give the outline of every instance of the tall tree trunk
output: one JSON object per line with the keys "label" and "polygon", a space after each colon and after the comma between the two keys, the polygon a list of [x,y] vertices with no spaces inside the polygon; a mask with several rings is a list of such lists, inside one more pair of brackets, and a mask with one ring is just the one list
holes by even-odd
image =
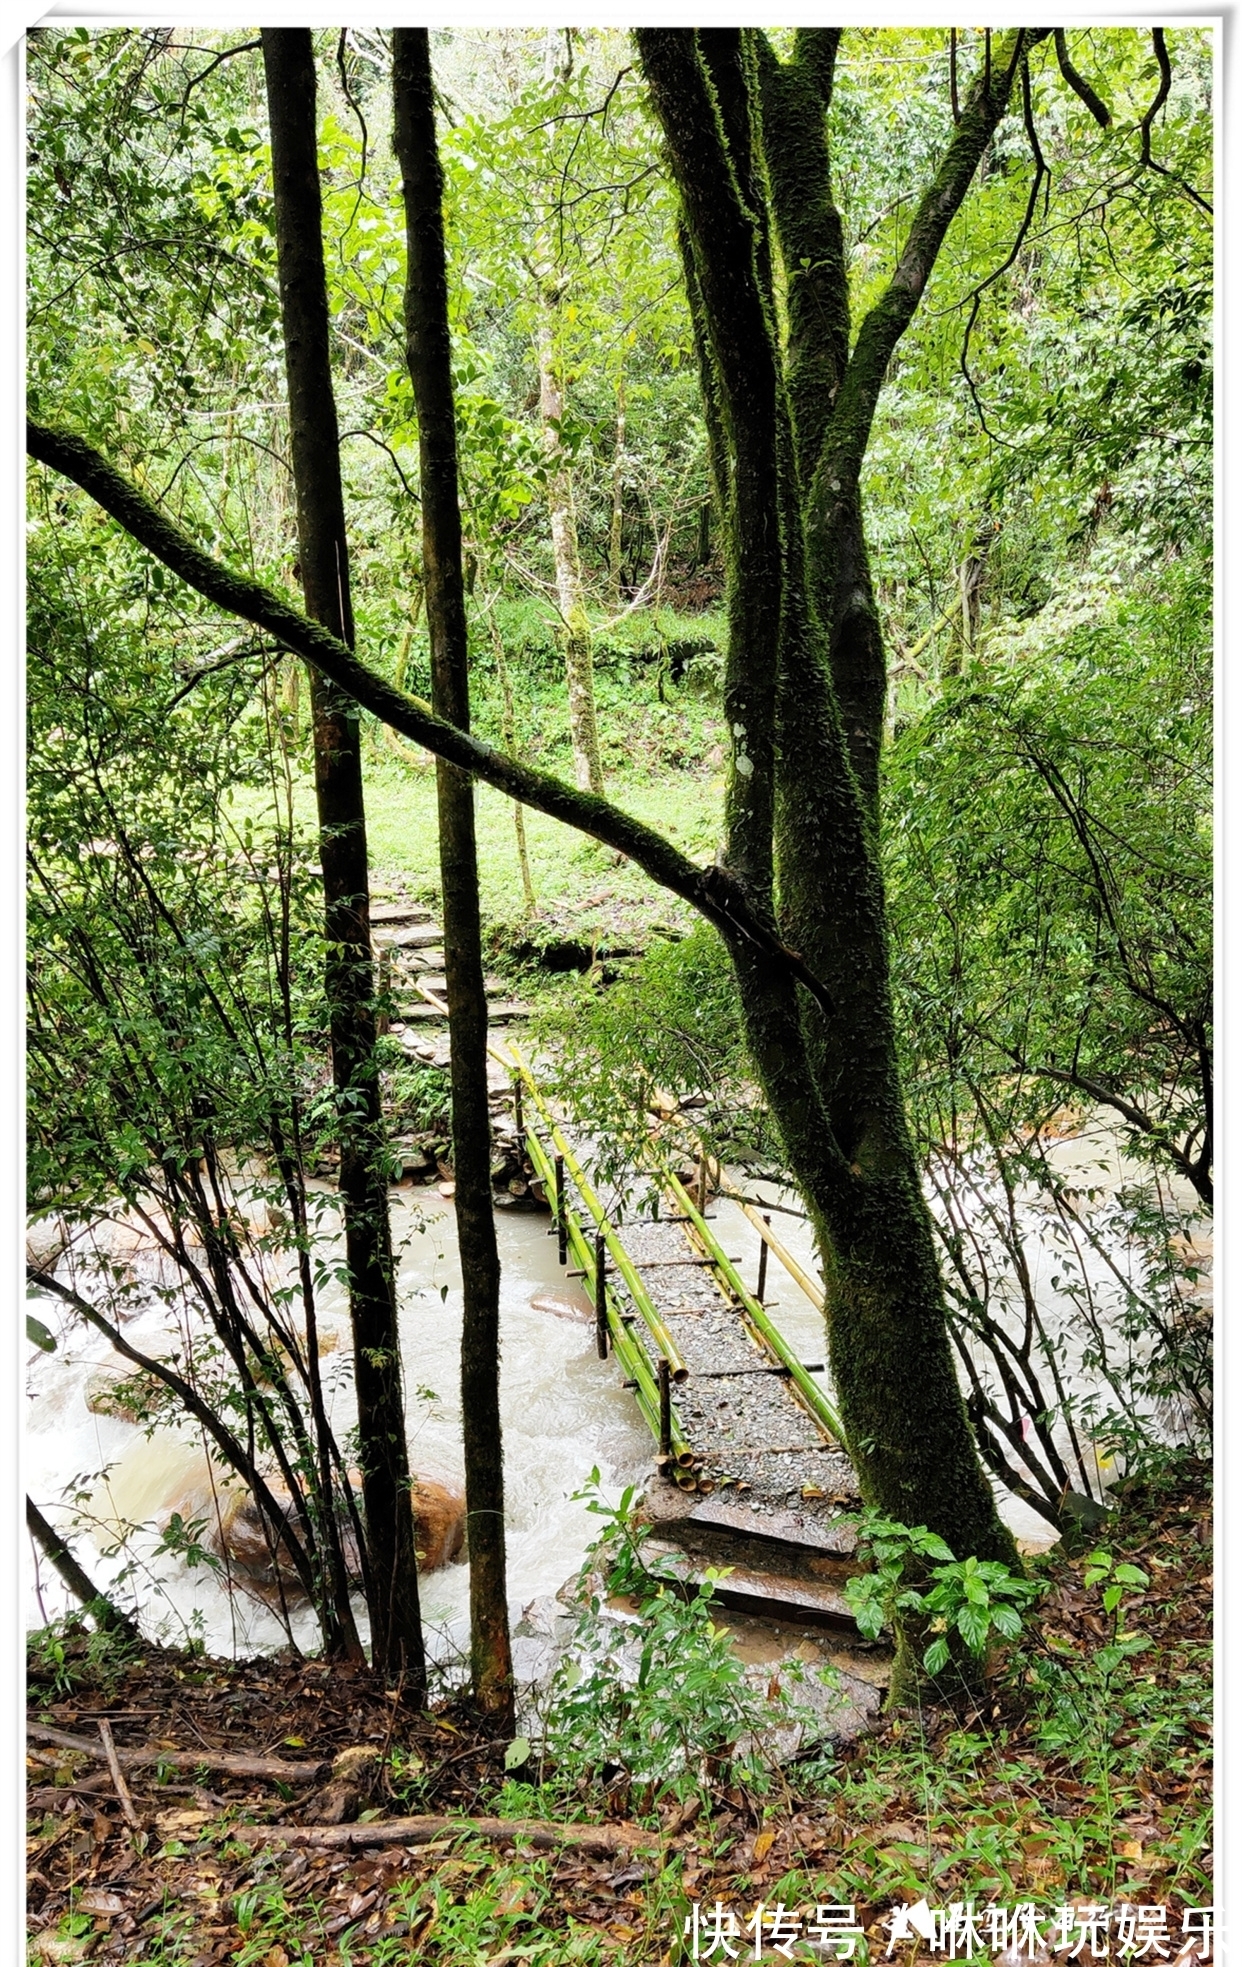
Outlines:
{"label": "tall tree trunk", "polygon": [[[468,774],[440,760],[437,781],[450,1037],[455,1196],[464,1303],[461,1365],[470,1573],[472,1677],[475,1700],[505,1728],[513,1728],[513,1688],[507,1605],[502,1440],[499,1397],[499,1269],[490,1178],[491,1142],[487,1076],[487,1009],[482,959],[472,779]],[[394,144],[401,172],[407,224],[406,350],[419,423],[423,548],[434,710],[463,730],[469,727],[468,651],[440,170],[427,29],[394,29]]]}
{"label": "tall tree trunk", "polygon": [[571,472],[564,456],[559,430],[565,411],[565,394],[560,372],[556,327],[561,292],[554,269],[541,274],[538,320],[538,350],[540,385],[540,411],[546,449],[553,467],[548,478],[548,504],[559,612],[561,616],[575,779],[580,788],[601,794],[604,790],[594,699],[591,635],[584,601]]}
{"label": "tall tree trunk", "polygon": [[614,457],[611,484],[611,503],[609,549],[609,599],[614,610],[621,607],[621,572],[626,421],[626,394],[625,373],[622,369],[617,382]]}
{"label": "tall tree trunk", "polygon": [[[1025,38],[1019,31],[988,78],[975,84],[941,170],[919,206],[893,286],[863,321],[850,352],[848,283],[840,221],[832,200],[826,122],[839,30],[799,30],[792,59],[782,63],[756,30],[640,30],[638,43],[683,206],[687,267],[726,539],[730,624],[724,703],[733,741],[726,863],[827,988],[827,1001],[800,1001],[792,980],[752,944],[732,943],[751,1051],[815,1224],[825,1280],[830,1361],[863,1493],[892,1517],[933,1527],[959,1553],[1014,1560],[975,1448],[956,1374],[935,1247],[899,1086],[878,839],[878,766],[886,687],[883,644],[866,551],[859,479],[872,415],[892,350],[912,315],[941,241],[1004,106]],[[787,300],[782,334],[770,261],[782,258]]]}
{"label": "tall tree trunk", "polygon": [[[367,852],[358,708],[314,669],[310,672],[320,849],[325,899],[326,974],[353,1344],[367,1555],[366,1581],[374,1663],[390,1681],[402,1680],[411,1700],[425,1699],[426,1675],[420,1612],[375,1030]],[[316,129],[314,56],[310,29],[264,29],[262,36],[271,128],[278,262],[284,332],[301,576],[308,613],[352,648],[354,639],[336,413],[332,387]]]}

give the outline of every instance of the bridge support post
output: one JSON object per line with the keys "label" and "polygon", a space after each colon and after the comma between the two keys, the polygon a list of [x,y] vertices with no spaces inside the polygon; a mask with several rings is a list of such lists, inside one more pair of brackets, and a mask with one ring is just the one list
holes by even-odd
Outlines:
{"label": "bridge support post", "polygon": [[671,1458],[672,1449],[671,1428],[671,1388],[668,1358],[661,1355],[657,1362],[659,1401],[659,1451],[662,1462],[667,1464]]}
{"label": "bridge support post", "polygon": [[555,1160],[555,1197],[559,1263],[564,1266],[567,1262],[567,1228],[565,1210],[564,1157],[558,1153]]}
{"label": "bridge support post", "polygon": [[606,1246],[602,1231],[597,1231],[595,1242],[595,1304],[597,1353],[600,1360],[607,1359],[609,1350],[609,1337],[606,1304]]}
{"label": "bridge support post", "polygon": [[[766,1281],[768,1258],[768,1245],[766,1239],[761,1236],[760,1243],[756,1297],[759,1303],[763,1305]],[[763,1219],[765,1226],[770,1226],[770,1216],[764,1214]]]}

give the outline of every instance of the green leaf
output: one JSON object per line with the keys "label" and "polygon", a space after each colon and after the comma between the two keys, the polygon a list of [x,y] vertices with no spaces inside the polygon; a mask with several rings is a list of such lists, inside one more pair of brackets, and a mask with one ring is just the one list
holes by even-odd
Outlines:
{"label": "green leaf", "polygon": [[54,1336],[43,1322],[28,1312],[26,1318],[26,1332],[28,1340],[44,1353],[54,1353],[57,1348],[57,1342]]}
{"label": "green leaf", "polygon": [[506,1771],[524,1766],[531,1759],[532,1749],[530,1739],[520,1736],[509,1743],[504,1756],[504,1767]]}
{"label": "green leaf", "polygon": [[933,1641],[926,1649],[923,1658],[923,1665],[926,1672],[934,1676],[944,1669],[950,1657],[950,1650],[947,1638],[942,1635]]}
{"label": "green leaf", "polygon": [[971,1652],[977,1656],[982,1654],[986,1649],[991,1623],[988,1613],[967,1602],[957,1613],[956,1625]]}
{"label": "green leaf", "polygon": [[1022,1627],[1021,1615],[1013,1606],[1003,1604],[993,1607],[991,1615],[991,1622],[994,1629],[1007,1639],[1016,1639],[1020,1635]]}

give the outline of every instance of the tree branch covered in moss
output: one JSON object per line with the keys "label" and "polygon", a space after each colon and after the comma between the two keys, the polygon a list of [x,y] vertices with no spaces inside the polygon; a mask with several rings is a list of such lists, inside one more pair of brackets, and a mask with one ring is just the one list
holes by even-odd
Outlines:
{"label": "tree branch covered in moss", "polygon": [[28,455],[80,486],[145,549],[214,605],[267,631],[287,648],[317,667],[381,722],[499,790],[624,854],[661,886],[685,900],[731,943],[748,945],[785,968],[826,1010],[831,1008],[828,991],[796,952],[785,947],[735,876],[718,866],[699,867],[656,832],[606,799],[575,789],[552,775],[523,764],[437,716],[425,702],[405,694],[368,667],[347,645],[252,577],[227,568],[196,545],[189,535],[81,437],[27,420]]}

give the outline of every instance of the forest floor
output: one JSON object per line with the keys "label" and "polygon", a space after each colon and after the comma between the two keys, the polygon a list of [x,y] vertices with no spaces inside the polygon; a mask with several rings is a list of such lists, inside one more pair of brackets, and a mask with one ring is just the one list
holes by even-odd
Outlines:
{"label": "forest floor", "polygon": [[[589,1783],[525,1785],[505,1776],[505,1743],[478,1729],[462,1702],[412,1715],[366,1673],[297,1658],[232,1663],[144,1647],[136,1655],[69,1629],[34,1635],[30,1660],[29,1854],[31,1961],[146,1961],[170,1967],[373,1967],[416,1959],[437,1967],[580,1962],[835,1958],[837,1942],[815,1944],[817,1907],[847,1908],[867,1942],[853,1957],[884,1958],[894,1905],[975,1903],[979,1935],[930,1953],[915,1934],[890,1948],[903,1961],[995,1956],[986,1909],[1030,1903],[1069,1924],[1041,1956],[1099,1957],[1084,1923],[1124,1904],[1166,1908],[1168,1958],[1195,1959],[1182,1942],[1184,1911],[1210,1904],[1211,1540],[1207,1467],[1185,1462],[1156,1481],[1126,1487],[1100,1541],[1149,1580],[1109,1616],[1077,1557],[1058,1547],[1037,1565],[1049,1588],[1028,1632],[995,1667],[984,1704],[904,1710],[811,1775],[773,1771],[764,1794],[727,1774],[688,1803]],[[343,1749],[369,1746],[382,1758],[363,1821],[320,1837],[366,1836],[392,1817],[429,1818],[394,1845],[347,1848],[287,1842],[294,1828],[324,1817],[324,1787],[234,1776],[211,1764],[226,1754],[325,1762]],[[126,1768],[134,1828],[99,1749],[99,1719],[109,1720],[119,1754],[153,1748],[203,1761]],[[579,1844],[541,1839],[538,1822],[579,1825]],[[50,1730],[93,1743],[93,1755],[49,1742]],[[1126,1636],[1148,1644],[1116,1654]]]}

